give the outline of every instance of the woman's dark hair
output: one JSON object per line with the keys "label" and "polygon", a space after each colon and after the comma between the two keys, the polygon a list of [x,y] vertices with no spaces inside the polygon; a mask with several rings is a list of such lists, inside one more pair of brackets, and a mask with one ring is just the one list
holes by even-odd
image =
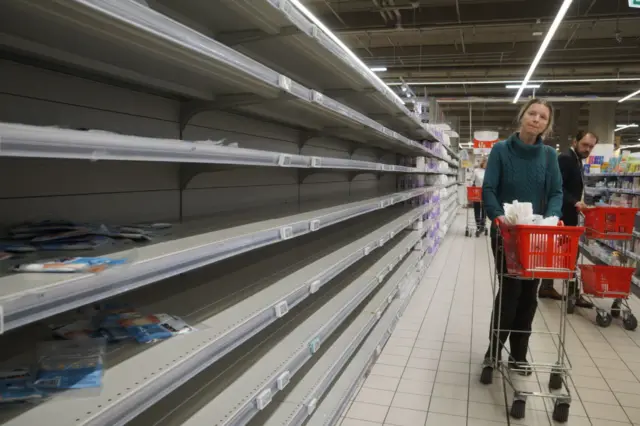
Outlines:
{"label": "woman's dark hair", "polygon": [[579,130],[576,135],[574,139],[578,142],[583,139],[583,138],[589,134],[593,136],[596,140],[596,145],[599,141],[599,140],[598,136],[595,133],[591,131]]}

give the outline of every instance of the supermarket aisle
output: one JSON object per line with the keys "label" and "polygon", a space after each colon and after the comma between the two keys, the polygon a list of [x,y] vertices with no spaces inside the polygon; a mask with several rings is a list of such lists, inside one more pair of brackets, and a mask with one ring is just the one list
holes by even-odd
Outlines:
{"label": "supermarket aisle", "polygon": [[[487,344],[491,305],[491,290],[487,238],[471,239],[464,237],[464,216],[460,215],[456,221],[447,238],[379,359],[346,413],[341,426],[502,426],[508,424],[501,379],[496,379],[493,385],[486,387],[479,383],[480,364]],[[568,426],[607,426],[640,425],[640,331],[628,332],[615,322],[606,330],[593,325],[593,314],[582,312],[571,317],[567,340],[568,351],[572,365],[573,398]],[[536,398],[528,400],[526,417],[522,420],[510,420],[512,424],[536,426],[554,424],[551,420],[551,403],[547,412],[544,400]],[[533,330],[556,330],[559,316],[558,302],[542,301]],[[548,336],[538,335],[531,339],[531,358],[545,361],[555,355],[554,341]],[[531,390],[547,388],[548,375],[533,376],[526,378],[525,386]],[[635,296],[631,305],[640,313],[640,303]],[[508,400],[513,393],[507,388]]]}

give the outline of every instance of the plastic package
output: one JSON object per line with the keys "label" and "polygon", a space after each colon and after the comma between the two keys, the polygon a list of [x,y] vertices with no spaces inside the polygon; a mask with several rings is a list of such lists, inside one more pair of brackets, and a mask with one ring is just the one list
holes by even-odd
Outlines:
{"label": "plastic package", "polygon": [[63,391],[101,388],[104,371],[104,359],[106,344],[105,339],[92,339],[46,342],[39,345],[38,352],[36,377],[34,381],[34,387],[41,391],[54,393]]}
{"label": "plastic package", "polygon": [[120,325],[139,343],[149,343],[170,338],[174,335],[188,333],[194,330],[191,326],[178,317],[167,314],[157,314],[155,315],[134,315],[120,321]]}
{"label": "plastic package", "polygon": [[128,259],[117,259],[106,257],[69,257],[46,261],[37,261],[29,263],[20,264],[13,266],[13,271],[18,272],[33,272],[56,273],[94,272],[99,272],[110,266],[124,264]]}
{"label": "plastic package", "polygon": [[5,403],[14,403],[31,401],[32,402],[39,401],[47,395],[34,387],[33,382],[34,377],[30,368],[18,368],[13,370],[0,371],[0,404]]}

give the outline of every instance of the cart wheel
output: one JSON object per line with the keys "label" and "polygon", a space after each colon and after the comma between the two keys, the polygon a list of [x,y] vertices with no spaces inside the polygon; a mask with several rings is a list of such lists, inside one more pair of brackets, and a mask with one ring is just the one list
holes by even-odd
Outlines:
{"label": "cart wheel", "polygon": [[615,299],[611,307],[611,316],[614,318],[619,318],[621,313],[621,300],[619,299]]}
{"label": "cart wheel", "polygon": [[626,330],[633,331],[637,328],[638,324],[638,322],[636,318],[633,314],[629,314],[623,321],[623,325]]}
{"label": "cart wheel", "polygon": [[493,380],[493,367],[489,366],[485,366],[482,370],[480,378],[480,382],[485,385],[489,385],[492,384]]}
{"label": "cart wheel", "polygon": [[469,237],[470,235],[470,233],[468,229],[466,229],[465,232],[465,237]]}
{"label": "cart wheel", "polygon": [[476,236],[477,239],[481,234],[482,232],[481,230],[477,230],[476,233],[475,237]]}
{"label": "cart wheel", "polygon": [[596,318],[596,322],[599,326],[604,328],[609,327],[613,319],[610,313],[603,311],[601,311],[597,313]]}
{"label": "cart wheel", "polygon": [[511,407],[510,413],[511,417],[515,418],[516,419],[522,419],[525,417],[526,401],[522,400],[514,400],[514,401]]}
{"label": "cart wheel", "polygon": [[572,314],[575,312],[576,302],[577,301],[576,297],[572,296],[571,296],[567,298],[567,304],[566,308],[567,314]]}
{"label": "cart wheel", "polygon": [[486,228],[484,231],[484,235],[487,236],[488,235],[488,231]]}
{"label": "cart wheel", "polygon": [[552,372],[550,375],[549,385],[549,389],[552,390],[558,390],[562,388],[563,383],[562,379],[562,375],[560,373]]}
{"label": "cart wheel", "polygon": [[556,400],[554,409],[552,417],[554,421],[561,423],[567,422],[569,415],[570,404],[565,402],[560,402]]}

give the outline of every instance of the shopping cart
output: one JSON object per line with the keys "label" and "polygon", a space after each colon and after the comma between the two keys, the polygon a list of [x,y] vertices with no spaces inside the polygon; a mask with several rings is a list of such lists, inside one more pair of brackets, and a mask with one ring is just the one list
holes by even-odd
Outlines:
{"label": "shopping cart", "polygon": [[[584,209],[581,213],[586,231],[586,239],[605,240],[608,246],[618,251],[620,264],[606,265],[588,265],[583,262],[579,265],[580,277],[584,296],[591,299],[614,299],[609,312],[596,305],[596,323],[603,328],[611,325],[613,318],[618,318],[622,316],[622,323],[624,328],[631,331],[637,328],[638,322],[629,306],[628,301],[631,291],[631,283],[635,268],[625,267],[628,263],[628,252],[626,244],[632,238],[636,215],[639,209],[633,208],[600,206]],[[568,298],[568,307],[571,312],[576,296]],[[620,246],[615,242],[621,242]]]}
{"label": "shopping cart", "polygon": [[[484,231],[484,235],[489,234],[486,226],[479,227],[478,222],[476,208],[472,207],[473,208],[467,208],[467,218],[465,230],[465,236],[470,237],[474,231],[477,238]],[[484,218],[484,207],[482,204],[482,187],[470,186],[467,189],[467,202],[473,204],[480,203],[480,210],[479,214]]]}
{"label": "shopping cart", "polygon": [[[491,342],[489,351],[490,357],[485,360],[480,381],[485,384],[492,383],[494,370],[498,370],[502,378],[505,389],[507,384],[512,388],[514,397],[510,410],[511,417],[518,419],[524,418],[527,398],[532,397],[550,398],[554,401],[553,419],[558,422],[567,422],[571,401],[571,395],[568,385],[570,365],[566,352],[565,341],[567,327],[566,300],[562,300],[558,332],[531,331],[532,334],[544,334],[557,341],[557,354],[553,355],[555,362],[546,363],[535,360],[523,367],[514,361],[506,345],[507,361],[502,361],[499,345],[495,345],[500,332],[517,333],[523,331],[511,330],[501,330],[499,325],[502,312],[502,290],[505,277],[520,279],[534,279],[545,278],[562,280],[564,288],[568,288],[568,280],[574,277],[580,238],[585,228],[561,226],[506,225],[504,222],[496,222],[499,229],[497,236],[498,247],[494,271],[493,294],[496,305],[493,309],[491,323]],[[527,374],[549,374],[548,391],[534,392],[522,389],[520,384],[511,378],[511,370],[523,372],[525,368]]]}

